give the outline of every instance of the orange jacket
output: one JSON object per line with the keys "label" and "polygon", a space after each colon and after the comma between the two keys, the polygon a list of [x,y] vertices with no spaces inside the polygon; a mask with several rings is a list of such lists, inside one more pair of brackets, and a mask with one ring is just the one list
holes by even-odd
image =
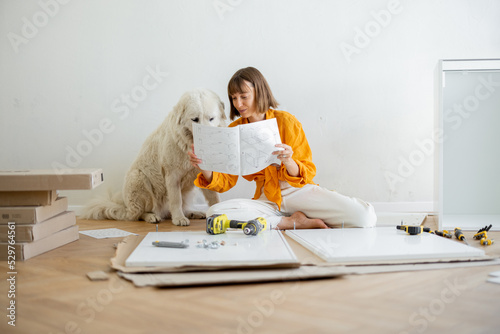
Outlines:
{"label": "orange jacket", "polygon": [[[288,182],[291,186],[299,188],[307,184],[314,184],[313,179],[316,173],[316,168],[312,160],[312,154],[306,137],[301,124],[294,116],[285,111],[269,109],[266,113],[266,119],[276,118],[282,143],[286,144],[292,147],[293,153],[292,157],[299,167],[299,177],[294,177],[289,175],[286,168],[282,163],[280,167],[271,165],[256,173],[243,176],[248,181],[256,181],[256,189],[253,200],[260,197],[262,187],[264,187],[264,193],[269,200],[277,204],[280,209],[281,205],[281,192],[279,184],[279,180]],[[238,176],[216,172],[213,172],[213,178],[210,184],[200,172],[194,182],[197,187],[212,190],[221,193],[231,189],[237,182]],[[230,124],[229,127],[233,127],[242,124],[248,124],[247,118],[240,118]]]}

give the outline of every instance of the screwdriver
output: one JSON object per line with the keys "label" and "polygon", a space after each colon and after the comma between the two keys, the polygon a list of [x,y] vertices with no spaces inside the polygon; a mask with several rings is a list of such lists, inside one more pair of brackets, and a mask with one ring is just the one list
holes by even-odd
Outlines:
{"label": "screwdriver", "polygon": [[451,234],[446,230],[441,231],[437,230],[435,230],[434,233],[439,236],[448,238],[452,238],[452,234]]}
{"label": "screwdriver", "polygon": [[455,235],[457,238],[458,239],[462,241],[467,245],[469,245],[461,229],[460,228],[456,228],[454,229]]}

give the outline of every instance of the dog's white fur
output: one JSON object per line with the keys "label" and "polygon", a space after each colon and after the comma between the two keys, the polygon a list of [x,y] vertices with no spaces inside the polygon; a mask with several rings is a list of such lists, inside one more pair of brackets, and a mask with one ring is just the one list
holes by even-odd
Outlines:
{"label": "dog's white fur", "polygon": [[[201,212],[188,212],[183,209],[187,205],[186,201],[194,186],[193,182],[198,172],[189,162],[187,152],[191,150],[191,146],[193,142],[192,123],[197,122],[201,124],[215,126],[225,126],[226,118],[222,101],[214,92],[204,89],[197,89],[184,94],[163,122],[145,141],[138,156],[127,173],[122,193],[103,199],[92,200],[86,207],[80,217],[85,219],[142,220],[153,223],[159,222],[163,218],[171,217],[173,224],[178,225],[189,225],[189,218],[205,218],[205,214]],[[219,202],[219,194],[202,188],[203,195],[210,206]]]}

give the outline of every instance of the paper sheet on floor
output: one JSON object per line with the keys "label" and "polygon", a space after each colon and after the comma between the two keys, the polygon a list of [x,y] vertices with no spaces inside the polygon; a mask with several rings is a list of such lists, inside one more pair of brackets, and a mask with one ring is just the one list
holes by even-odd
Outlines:
{"label": "paper sheet on floor", "polygon": [[100,229],[92,230],[80,231],[80,233],[91,237],[99,239],[110,238],[125,237],[131,235],[138,235],[133,233],[122,230],[115,228],[110,228],[106,229]]}

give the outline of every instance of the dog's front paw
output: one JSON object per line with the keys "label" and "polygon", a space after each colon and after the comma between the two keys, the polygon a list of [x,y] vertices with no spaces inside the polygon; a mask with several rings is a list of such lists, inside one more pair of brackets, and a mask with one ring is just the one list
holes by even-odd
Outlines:
{"label": "dog's front paw", "polygon": [[158,217],[156,214],[152,213],[144,213],[141,217],[141,219],[149,223],[154,224],[158,223],[161,221],[161,217]]}
{"label": "dog's front paw", "polygon": [[177,218],[172,218],[172,222],[174,225],[181,226],[186,226],[190,225],[190,222],[188,218],[184,217],[175,217]]}
{"label": "dog's front paw", "polygon": [[198,211],[193,211],[195,212],[190,212],[186,214],[189,218],[194,219],[202,219],[206,218],[206,214],[204,212]]}

